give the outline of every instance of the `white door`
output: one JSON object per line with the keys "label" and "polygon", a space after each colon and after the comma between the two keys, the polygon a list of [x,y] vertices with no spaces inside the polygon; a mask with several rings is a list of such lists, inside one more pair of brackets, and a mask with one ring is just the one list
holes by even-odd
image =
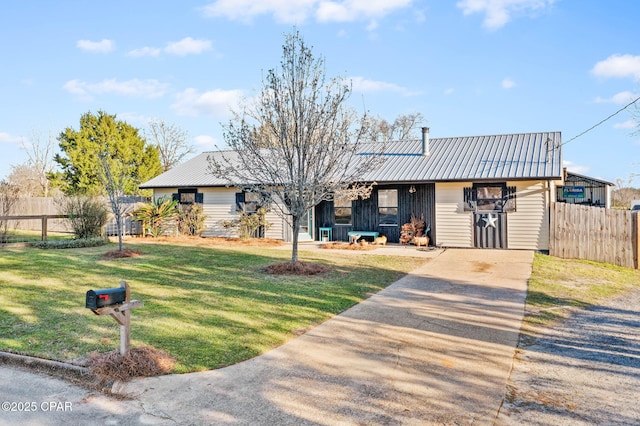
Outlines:
{"label": "white door", "polygon": [[313,210],[314,209],[310,210],[303,216],[298,237],[299,241],[313,240],[313,228],[314,230],[313,221]]}

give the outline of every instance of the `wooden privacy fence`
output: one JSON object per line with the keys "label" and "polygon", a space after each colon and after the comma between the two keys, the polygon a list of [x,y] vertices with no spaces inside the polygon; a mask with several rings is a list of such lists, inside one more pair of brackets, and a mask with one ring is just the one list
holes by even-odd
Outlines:
{"label": "wooden privacy fence", "polygon": [[638,245],[639,225],[638,213],[625,210],[616,210],[562,203],[552,203],[550,219],[550,255],[562,258],[584,259],[638,269],[639,249]]}
{"label": "wooden privacy fence", "polygon": [[[6,225],[10,230],[42,231],[42,238],[46,239],[47,232],[59,232],[66,233],[71,232],[70,224],[65,220],[67,216],[59,214],[60,206],[53,197],[25,197],[17,200],[13,206],[9,215],[0,218],[0,225]],[[130,216],[125,216],[123,226],[123,235],[142,235],[142,223],[135,220]],[[133,211],[138,203],[149,201],[147,197],[125,197],[126,211]],[[109,219],[104,228],[105,235],[110,236],[119,235],[115,220],[111,214]],[[108,205],[107,197],[102,197],[103,202]]]}

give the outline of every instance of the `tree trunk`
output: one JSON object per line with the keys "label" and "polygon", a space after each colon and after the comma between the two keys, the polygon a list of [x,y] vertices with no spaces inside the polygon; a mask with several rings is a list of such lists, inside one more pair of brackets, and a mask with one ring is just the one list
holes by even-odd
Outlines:
{"label": "tree trunk", "polygon": [[293,219],[292,252],[291,262],[294,263],[298,261],[298,242],[300,226],[300,217],[294,215]]}
{"label": "tree trunk", "polygon": [[118,237],[119,251],[123,251],[123,241],[122,218],[120,215],[116,215],[116,221],[117,231]]}

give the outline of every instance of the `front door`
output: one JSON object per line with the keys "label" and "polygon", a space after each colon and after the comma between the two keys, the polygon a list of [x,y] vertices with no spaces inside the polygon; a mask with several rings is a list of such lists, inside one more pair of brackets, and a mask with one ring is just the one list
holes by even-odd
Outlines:
{"label": "front door", "polygon": [[313,221],[313,208],[305,214],[301,220],[301,224],[299,233],[298,237],[299,241],[313,240],[313,228],[314,230]]}
{"label": "front door", "polygon": [[500,212],[483,212],[481,213],[474,213],[474,246],[477,248],[507,249],[507,214]]}

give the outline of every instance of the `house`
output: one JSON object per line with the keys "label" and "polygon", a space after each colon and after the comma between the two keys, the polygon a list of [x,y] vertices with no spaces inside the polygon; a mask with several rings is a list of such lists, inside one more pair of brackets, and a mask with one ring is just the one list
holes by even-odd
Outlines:
{"label": "house", "polygon": [[[422,139],[390,143],[385,148],[385,163],[362,178],[364,182],[375,182],[374,190],[368,199],[354,201],[337,198],[332,201],[321,203],[308,213],[300,235],[301,239],[319,239],[319,228],[330,228],[332,240],[348,241],[348,233],[352,231],[372,231],[387,236],[389,242],[399,242],[401,225],[410,220],[411,216],[422,217],[430,228],[431,243],[440,246],[548,250],[550,203],[556,200],[556,189],[563,181],[560,132],[546,132],[464,137],[429,138],[429,129],[423,128]],[[227,186],[227,182],[208,173],[208,156],[219,154],[211,152],[201,154],[141,185],[142,189],[153,189],[155,196],[173,196],[183,202],[201,202],[207,216],[205,236],[231,236],[230,231],[221,226],[221,221],[232,218],[241,210],[249,212],[257,206],[250,194]],[[290,241],[291,228],[273,212],[267,218],[272,225],[264,236]]]}
{"label": "house", "polygon": [[557,192],[556,201],[566,203],[607,208],[611,208],[611,192],[615,184],[610,182],[582,175],[565,170],[563,171],[564,175],[563,184],[557,188]]}

